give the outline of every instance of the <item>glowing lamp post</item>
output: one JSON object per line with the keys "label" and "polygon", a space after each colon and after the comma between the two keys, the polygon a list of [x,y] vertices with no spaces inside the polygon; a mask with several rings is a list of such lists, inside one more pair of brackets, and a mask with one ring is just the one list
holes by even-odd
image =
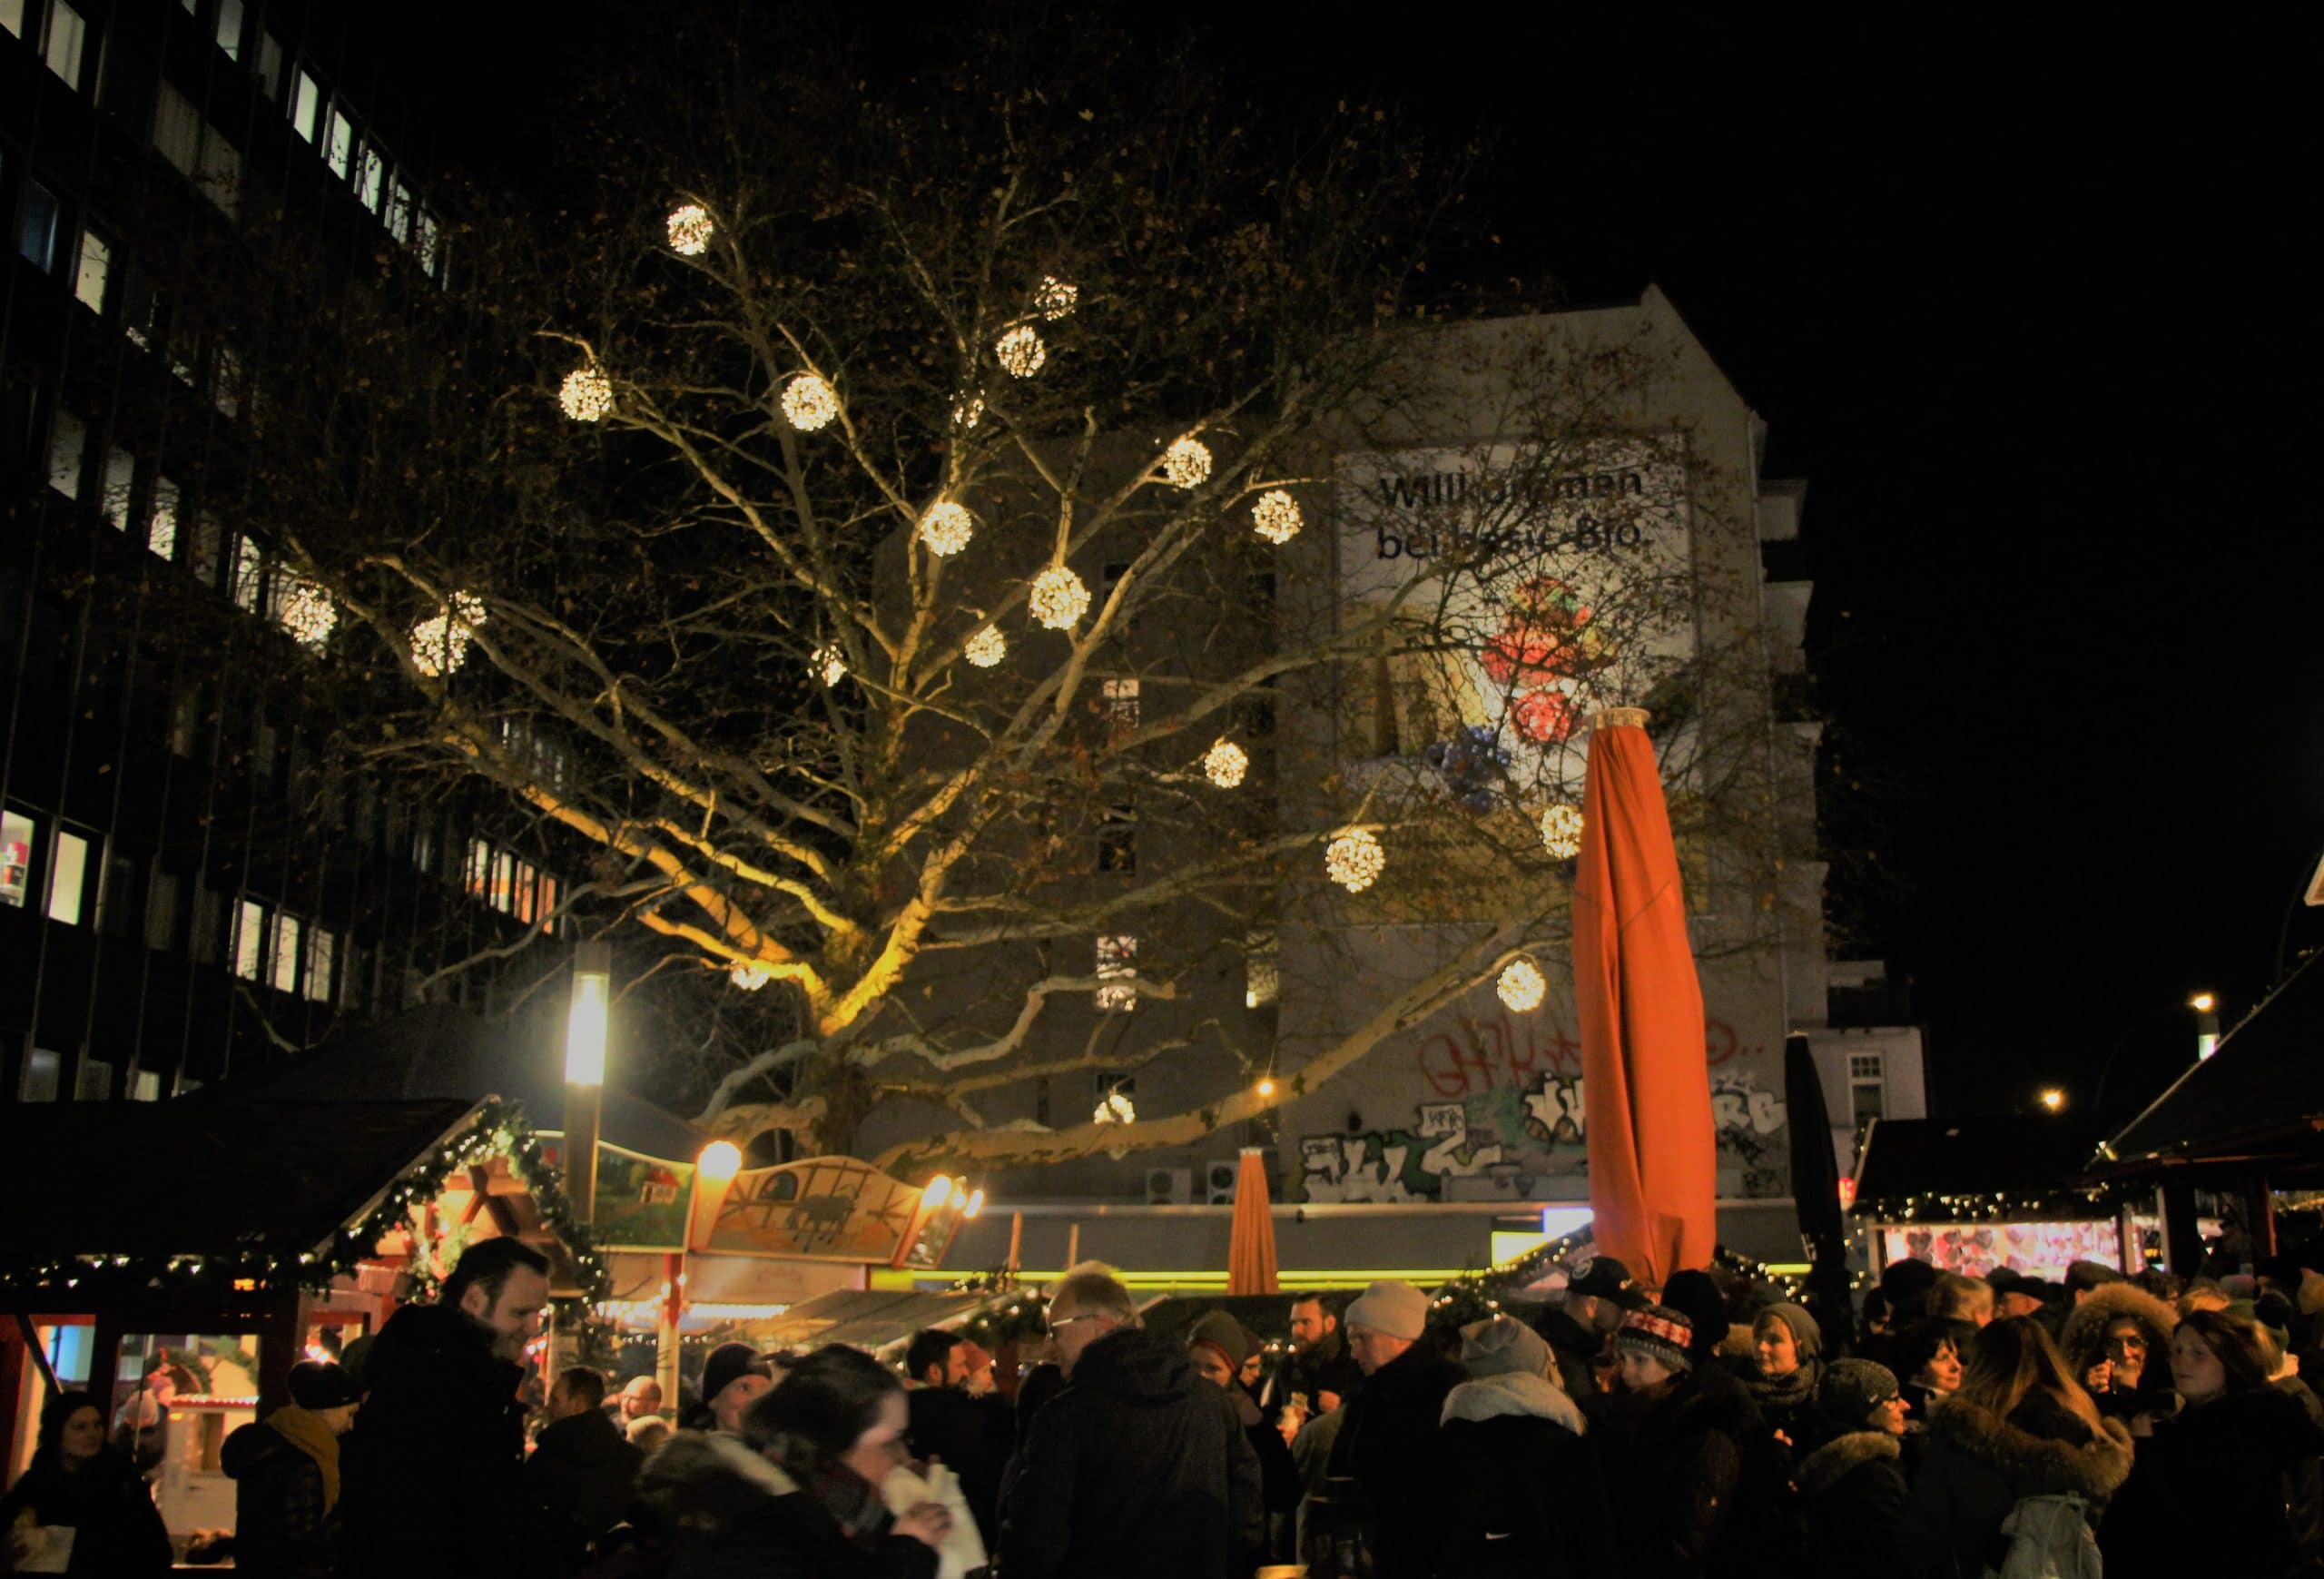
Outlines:
{"label": "glowing lamp post", "polygon": [[602,1085],[605,1078],[610,992],[611,954],[609,943],[590,941],[576,947],[566,1049],[566,1171],[576,1209],[584,1222],[593,1221]]}
{"label": "glowing lamp post", "polygon": [[2199,1061],[2209,1058],[2216,1050],[2220,1038],[2220,1030],[2216,996],[2206,991],[2190,999],[2190,1006],[2195,1012],[2197,1018]]}
{"label": "glowing lamp post", "polygon": [[697,1159],[693,1204],[687,1240],[689,1249],[704,1250],[731,1186],[742,1165],[742,1152],[733,1142],[722,1140],[704,1145]]}

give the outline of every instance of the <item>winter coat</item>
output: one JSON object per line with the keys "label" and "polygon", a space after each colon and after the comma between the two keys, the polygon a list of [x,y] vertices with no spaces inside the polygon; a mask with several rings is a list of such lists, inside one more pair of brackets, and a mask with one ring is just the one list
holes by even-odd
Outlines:
{"label": "winter coat", "polygon": [[2132,1458],[2129,1431],[2117,1421],[2105,1421],[2103,1433],[2093,1434],[2083,1422],[2038,1396],[2027,1399],[2006,1421],[1955,1395],[1935,1406],[1918,1467],[1913,1476],[1904,1517],[1905,1572],[1917,1579],[1980,1579],[2001,1526],[2017,1498],[2071,1492],[2089,1499],[2094,1512],[2112,1495],[2131,1471]]}
{"label": "winter coat", "polygon": [[1615,1572],[1618,1561],[1601,1470],[1581,1436],[1585,1427],[1581,1408],[1556,1386],[1536,1376],[1502,1375],[1455,1386],[1445,1400],[1441,1436],[1444,1495],[1434,1573],[1441,1579],[1556,1579]]}
{"label": "winter coat", "polygon": [[1364,1380],[1363,1373],[1348,1351],[1342,1332],[1336,1328],[1327,1333],[1304,1355],[1295,1355],[1285,1368],[1285,1392],[1298,1392],[1306,1395],[1310,1416],[1324,1412],[1322,1394],[1328,1392],[1338,1395],[1343,1407],[1360,1391]]}
{"label": "winter coat", "polygon": [[1594,1359],[1606,1349],[1603,1335],[1574,1319],[1561,1306],[1549,1308],[1534,1324],[1535,1329],[1552,1350],[1563,1387],[1570,1399],[1583,1400],[1597,1396],[1600,1391]]}
{"label": "winter coat", "polygon": [[1110,1333],[1083,1349],[1065,1387],[1037,1415],[1003,1503],[1001,1548],[1005,1571],[1015,1579],[1216,1579],[1248,1572],[1265,1535],[1261,1469],[1226,1393],[1197,1375],[1180,1345],[1133,1327]]}
{"label": "winter coat", "polygon": [[[2302,1554],[2320,1573],[2324,1573],[2324,1460],[2304,1460],[2287,1476],[2287,1512],[2296,1539],[2299,1542]],[[2324,1402],[2300,1377],[2294,1375],[2276,1379],[2271,1385],[2299,1403],[2312,1423],[2324,1429]]]}
{"label": "winter coat", "polygon": [[908,1438],[916,1458],[939,1458],[959,1477],[961,1492],[989,1551],[996,1545],[999,1533],[999,1496],[1001,1475],[1015,1444],[1016,1426],[1009,1402],[996,1396],[977,1396],[955,1387],[922,1387],[911,1392]]}
{"label": "winter coat", "polygon": [[351,1432],[342,1439],[341,1571],[350,1575],[402,1575],[424,1570],[438,1553],[458,1550],[466,1564],[482,1571],[520,1574],[531,1567],[530,1534],[522,1486],[523,1412],[517,1396],[522,1368],[493,1356],[491,1332],[454,1307],[407,1306],[382,1327],[364,1363],[368,1395]]}
{"label": "winter coat", "polygon": [[1909,1485],[1901,1463],[1902,1438],[1886,1432],[1858,1430],[1836,1436],[1799,1461],[1797,1476],[1805,1523],[1803,1579],[1860,1579],[1863,1574],[1891,1574],[1904,1568],[1900,1535]]}
{"label": "winter coat", "polygon": [[663,1562],[654,1570],[672,1579],[934,1579],[939,1568],[936,1550],[913,1537],[896,1534],[888,1515],[872,1541],[852,1541],[833,1516],[788,1474],[734,1436],[688,1432],[674,1436],[650,1458],[639,1477],[640,1511],[650,1513]]}
{"label": "winter coat", "polygon": [[1263,1506],[1267,1514],[1293,1513],[1298,1505],[1302,1490],[1298,1470],[1278,1427],[1267,1421],[1256,1400],[1237,1381],[1224,1389],[1261,1468]]}
{"label": "winter coat", "polygon": [[2090,1290],[2065,1316],[2057,1335],[2069,1374],[2079,1383],[2092,1367],[2107,1357],[2104,1342],[2106,1329],[2126,1317],[2137,1322],[2149,1348],[2144,1367],[2135,1386],[2120,1377],[2111,1380],[2108,1390],[2093,1396],[2102,1415],[2126,1421],[2137,1414],[2168,1415],[2177,1405],[2171,1389],[2169,1345],[2179,1318],[2175,1309],[2132,1282],[2109,1283]]}
{"label": "winter coat", "polygon": [[168,1573],[172,1562],[172,1544],[147,1486],[126,1454],[108,1444],[97,1456],[67,1472],[54,1451],[44,1449],[0,1502],[0,1535],[5,1535],[27,1509],[41,1527],[72,1527],[74,1535],[67,1573],[104,1577]]}
{"label": "winter coat", "polygon": [[1630,1579],[1699,1579],[1709,1573],[1736,1507],[1744,1471],[1744,1440],[1767,1432],[1738,1382],[1704,1368],[1679,1377],[1671,1392],[1658,1397],[1617,1392],[1591,1415],[1591,1443],[1599,1451],[1619,1540],[1629,1554]]}
{"label": "winter coat", "polygon": [[2270,1387],[2187,1408],[2137,1444],[2135,1466],[2099,1531],[2109,1579],[2132,1579],[2196,1573],[2233,1574],[2240,1579],[2270,1579],[2300,1571],[2299,1536],[2287,1511],[2287,1476],[2324,1453],[2324,1435],[2298,1400]]}
{"label": "winter coat", "polygon": [[224,1439],[220,1455],[221,1468],[236,1482],[235,1571],[262,1578],[312,1579],[333,1573],[333,1545],[337,1526],[327,1495],[324,1471],[313,1449],[285,1434],[278,1414],[241,1426]]}
{"label": "winter coat", "polygon": [[1344,1406],[1344,1419],[1334,1446],[1330,1474],[1355,1481],[1371,1528],[1377,1579],[1420,1579],[1431,1572],[1438,1550],[1443,1466],[1439,1436],[1445,1398],[1466,1377],[1459,1366],[1442,1357],[1425,1336],[1401,1355],[1372,1373],[1353,1402]]}
{"label": "winter coat", "polygon": [[530,1506],[538,1516],[539,1537],[549,1544],[550,1566],[560,1572],[572,1572],[586,1557],[590,1542],[624,1518],[633,1499],[644,1455],[602,1411],[588,1409],[547,1425],[541,1431],[520,1477]]}

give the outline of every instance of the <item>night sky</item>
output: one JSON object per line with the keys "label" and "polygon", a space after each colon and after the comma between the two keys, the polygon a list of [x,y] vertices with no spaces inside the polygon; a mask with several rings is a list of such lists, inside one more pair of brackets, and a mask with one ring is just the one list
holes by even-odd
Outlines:
{"label": "night sky", "polygon": [[[1659,280],[1773,429],[1768,471],[1809,479],[1804,545],[1780,571],[1816,580],[1811,658],[1835,759],[1828,822],[1848,947],[1910,978],[1940,1112],[2020,1108],[2042,1084],[2064,1083],[2079,1112],[2125,1120],[2192,1060],[2191,992],[2215,990],[2230,1023],[2265,995],[2281,925],[2324,842],[2324,685],[2319,685],[2315,487],[2300,442],[2316,429],[2319,310],[2305,230],[2318,189],[2309,37],[2139,35],[2126,13],[2100,33],[2010,14],[1925,9],[1870,17],[1671,8],[1505,17],[1487,8],[1412,10],[1388,28],[1344,11],[1170,11],[1208,27],[1233,74],[1297,100],[1388,99],[1455,136],[1482,120],[1501,143],[1485,190],[1513,272],[1550,271],[1575,302],[1626,296]],[[571,10],[514,6],[458,13],[469,48],[417,55],[404,66],[442,122],[444,153],[511,153],[513,129],[545,125],[568,62],[514,72],[556,39],[581,52],[619,48],[618,29],[577,26]],[[2324,910],[2293,917],[2292,950],[2324,944]]]}

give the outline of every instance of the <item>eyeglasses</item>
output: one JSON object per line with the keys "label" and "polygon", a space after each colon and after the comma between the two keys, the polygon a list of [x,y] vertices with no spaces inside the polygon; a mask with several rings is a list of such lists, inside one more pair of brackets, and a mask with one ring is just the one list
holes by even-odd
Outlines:
{"label": "eyeglasses", "polygon": [[1085,1321],[1093,1321],[1105,1318],[1100,1313],[1081,1313],[1060,1318],[1051,1318],[1049,1323],[1051,1333],[1055,1333],[1059,1329],[1076,1323]]}

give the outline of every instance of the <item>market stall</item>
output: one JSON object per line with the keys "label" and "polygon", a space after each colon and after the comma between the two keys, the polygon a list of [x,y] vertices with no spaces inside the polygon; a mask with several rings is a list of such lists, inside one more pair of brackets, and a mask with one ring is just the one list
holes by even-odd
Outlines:
{"label": "market stall", "polygon": [[1925,1259],[1941,1269],[1980,1277],[2002,1266],[2055,1280],[2074,1259],[2132,1270],[2143,1267],[2141,1230],[2123,1191],[2103,1185],[2083,1189],[2078,1182],[2090,1144],[2089,1131],[2059,1116],[2038,1114],[1941,1120],[1879,1120],[1872,1125],[1856,1164],[1851,1214],[1865,1239],[1871,1268],[1904,1258]]}

